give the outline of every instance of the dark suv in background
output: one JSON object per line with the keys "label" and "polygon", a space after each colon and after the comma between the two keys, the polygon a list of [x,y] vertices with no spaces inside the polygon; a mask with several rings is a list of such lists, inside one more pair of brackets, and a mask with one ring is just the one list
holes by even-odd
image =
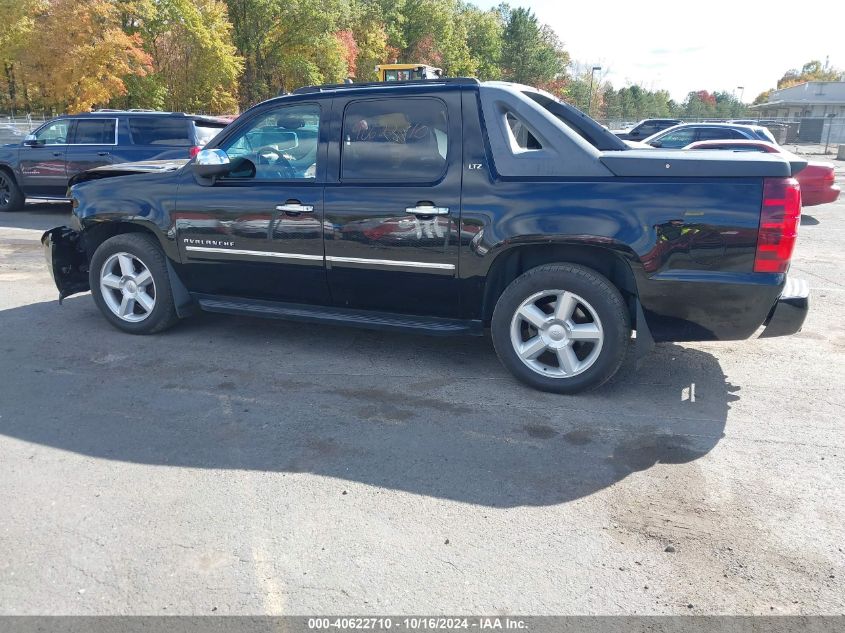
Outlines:
{"label": "dark suv in background", "polygon": [[672,127],[681,123],[680,119],[648,119],[641,121],[631,128],[627,130],[618,130],[612,131],[616,136],[623,140],[641,140],[668,128]]}
{"label": "dark suv in background", "polygon": [[115,111],[97,111],[76,115],[59,117],[44,124],[19,142],[0,146],[0,211],[12,211],[22,207],[26,199],[65,199],[69,180],[78,173],[103,165],[152,160],[190,158],[228,124],[224,119],[179,113]]}

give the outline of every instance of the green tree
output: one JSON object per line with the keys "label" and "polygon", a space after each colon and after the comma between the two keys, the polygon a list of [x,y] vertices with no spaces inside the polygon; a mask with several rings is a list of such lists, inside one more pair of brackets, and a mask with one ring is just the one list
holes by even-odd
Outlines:
{"label": "green tree", "polygon": [[817,60],[813,60],[803,65],[800,70],[792,69],[786,72],[777,83],[777,88],[780,89],[806,82],[813,81],[839,81],[845,79],[845,73],[835,68],[829,68]]}
{"label": "green tree", "polygon": [[238,55],[231,37],[232,26],[228,19],[227,6],[220,0],[159,0],[148,7],[149,13],[142,18],[140,31],[152,59],[158,87],[145,86],[150,95],[161,94],[156,88],[163,87],[165,107],[172,110],[218,113],[235,112],[238,108],[237,91],[243,60]]}
{"label": "green tree", "polygon": [[504,19],[501,12],[495,9],[483,11],[472,5],[464,3],[459,6],[458,18],[464,25],[469,53],[479,79],[484,80],[497,80],[502,78],[501,62],[503,45]]}
{"label": "green tree", "polygon": [[[338,34],[349,28],[357,7],[348,0],[227,0],[233,27],[233,40],[244,61],[241,106],[245,107],[284,91],[288,91],[306,84],[343,81],[349,73],[349,46]],[[353,29],[352,36],[360,49],[359,36]]]}
{"label": "green tree", "polygon": [[503,36],[502,65],[503,75],[506,79],[520,83],[538,85],[549,83],[564,74],[569,58],[552,30],[541,25],[531,10],[522,8],[511,9],[505,5],[501,8],[506,20]]}
{"label": "green tree", "polygon": [[406,46],[403,52],[404,60],[410,63],[418,62],[442,67],[445,73],[450,76],[475,75],[476,69],[467,42],[468,36],[466,22],[459,18],[459,6],[457,0],[416,0],[405,4],[404,15],[404,38]]}

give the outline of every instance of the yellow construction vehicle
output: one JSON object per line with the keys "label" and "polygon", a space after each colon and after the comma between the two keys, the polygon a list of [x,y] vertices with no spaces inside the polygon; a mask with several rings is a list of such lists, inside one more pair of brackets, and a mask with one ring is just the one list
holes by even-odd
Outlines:
{"label": "yellow construction vehicle", "polygon": [[379,81],[389,82],[392,81],[403,81],[425,79],[438,79],[442,77],[443,73],[442,69],[427,65],[421,64],[395,64],[385,64],[376,66],[376,71],[379,77]]}

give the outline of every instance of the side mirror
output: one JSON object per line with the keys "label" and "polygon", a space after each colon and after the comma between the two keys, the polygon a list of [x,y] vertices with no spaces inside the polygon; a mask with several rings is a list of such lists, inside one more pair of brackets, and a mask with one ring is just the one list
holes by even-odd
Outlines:
{"label": "side mirror", "polygon": [[226,152],[220,149],[204,149],[197,153],[194,164],[194,169],[197,175],[204,177],[213,177],[227,175],[231,170],[231,162]]}
{"label": "side mirror", "polygon": [[23,145],[31,147],[35,147],[43,144],[37,138],[34,134],[28,134],[23,141]]}
{"label": "side mirror", "polygon": [[649,143],[652,147],[658,148],[662,147],[662,142],[658,140],[656,140]]}

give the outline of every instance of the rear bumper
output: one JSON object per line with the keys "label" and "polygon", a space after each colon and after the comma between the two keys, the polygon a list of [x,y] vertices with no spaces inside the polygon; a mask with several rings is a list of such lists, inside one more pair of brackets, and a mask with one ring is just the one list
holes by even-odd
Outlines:
{"label": "rear bumper", "polygon": [[809,285],[805,280],[801,279],[788,278],[780,296],[774,305],[765,323],[765,328],[760,337],[769,337],[784,336],[794,334],[801,330],[809,310]]}
{"label": "rear bumper", "polygon": [[840,192],[840,187],[836,185],[825,187],[810,187],[806,188],[802,187],[801,193],[803,206],[813,206],[835,202],[839,198]]}
{"label": "rear bumper", "polygon": [[87,291],[89,287],[87,260],[84,252],[80,246],[78,233],[66,226],[61,226],[50,230],[44,233],[41,238],[48,269],[59,291],[59,298],[60,302],[67,296]]}

